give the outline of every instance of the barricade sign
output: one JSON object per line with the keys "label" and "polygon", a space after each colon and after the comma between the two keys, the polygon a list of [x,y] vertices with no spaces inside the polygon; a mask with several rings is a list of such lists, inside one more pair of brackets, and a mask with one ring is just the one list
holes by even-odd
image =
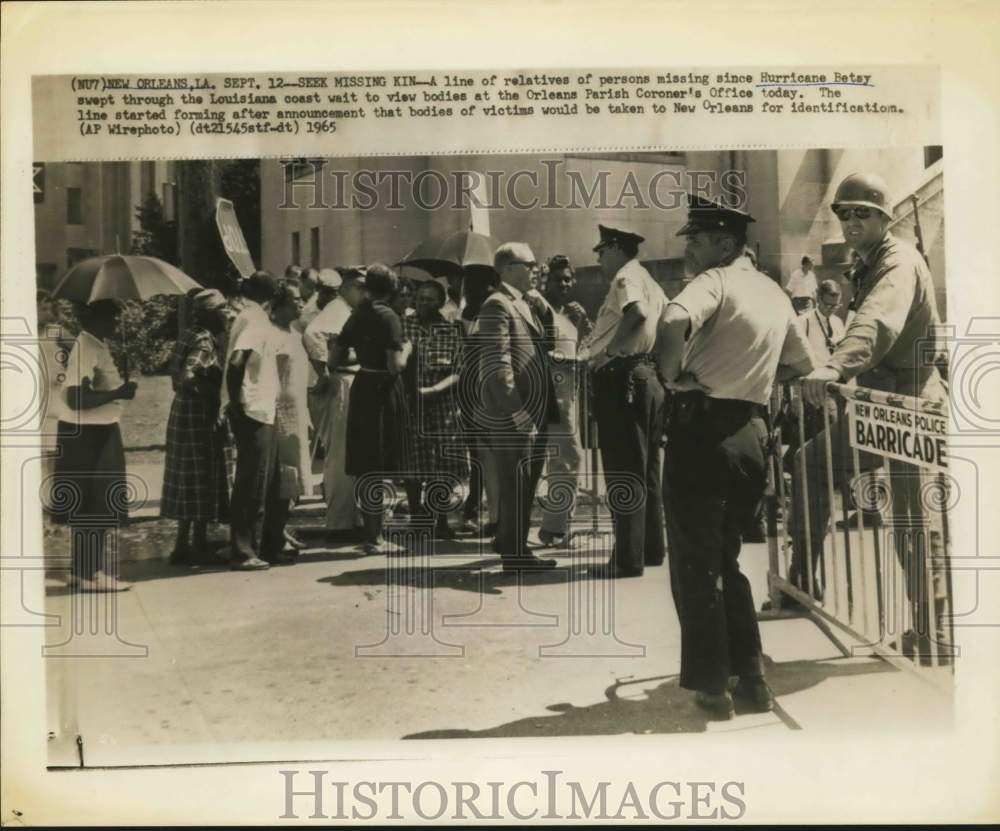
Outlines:
{"label": "barricade sign", "polygon": [[888,404],[854,399],[848,402],[850,445],[860,451],[865,451],[923,467],[939,470],[947,470],[947,418],[939,414],[918,411]]}
{"label": "barricade sign", "polygon": [[256,270],[238,220],[233,204],[230,200],[218,198],[216,208],[216,222],[224,248],[233,264],[244,278],[248,277]]}

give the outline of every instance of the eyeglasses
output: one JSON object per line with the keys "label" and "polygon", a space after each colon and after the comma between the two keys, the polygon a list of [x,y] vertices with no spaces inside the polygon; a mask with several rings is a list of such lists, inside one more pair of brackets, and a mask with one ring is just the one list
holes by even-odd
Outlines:
{"label": "eyeglasses", "polygon": [[872,209],[868,207],[858,206],[842,206],[834,209],[834,213],[840,221],[848,221],[852,216],[858,219],[869,219],[872,215]]}
{"label": "eyeglasses", "polygon": [[819,302],[825,306],[833,307],[835,308],[841,304],[841,297],[831,298],[822,297],[819,297]]}

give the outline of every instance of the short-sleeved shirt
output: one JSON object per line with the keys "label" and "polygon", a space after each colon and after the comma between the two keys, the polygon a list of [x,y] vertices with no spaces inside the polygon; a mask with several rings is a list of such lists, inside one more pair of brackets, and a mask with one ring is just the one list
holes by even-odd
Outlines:
{"label": "short-sleeved shirt", "polygon": [[68,358],[63,385],[63,400],[66,405],[63,411],[63,420],[74,424],[87,425],[105,425],[117,423],[122,415],[125,403],[121,400],[112,401],[90,409],[73,410],[68,403],[68,391],[75,387],[81,387],[84,379],[89,379],[93,391],[111,391],[121,386],[123,382],[107,344],[86,330],[82,330],[76,340]]}
{"label": "short-sleeved shirt", "polygon": [[279,345],[287,334],[266,318],[262,321],[255,319],[242,328],[232,346],[232,353],[246,351],[250,353],[246,362],[240,398],[246,415],[254,420],[267,424],[273,424],[279,387],[276,357]]}
{"label": "short-sleeved shirt", "polygon": [[805,272],[801,268],[795,270],[792,274],[786,287],[786,291],[789,296],[794,299],[804,299],[806,298],[815,300],[818,289],[818,285],[815,273],[813,271]]}
{"label": "short-sleeved shirt", "polygon": [[641,266],[637,260],[631,259],[615,274],[597,317],[593,333],[586,343],[592,360],[604,351],[616,334],[626,307],[635,302],[644,301],[647,305],[647,315],[644,321],[619,348],[619,354],[626,356],[650,353],[655,343],[657,325],[667,299],[662,289],[653,279],[647,270]]}
{"label": "short-sleeved shirt", "polygon": [[802,331],[808,341],[816,366],[823,366],[830,357],[836,346],[843,339],[845,328],[843,321],[835,315],[825,317],[818,309],[813,308],[798,317],[796,323]]}
{"label": "short-sleeved shirt", "polygon": [[330,301],[312,320],[307,326],[303,338],[303,344],[311,360],[326,364],[328,360],[328,343],[331,336],[339,335],[352,314],[352,308],[343,298],[338,296]]}
{"label": "short-sleeved shirt", "polygon": [[363,369],[380,370],[388,370],[386,350],[401,350],[403,341],[402,323],[399,317],[388,304],[378,301],[365,300],[357,308],[345,324],[337,339],[338,345],[343,348],[353,348]]}
{"label": "short-sleeved shirt", "polygon": [[779,363],[794,365],[812,361],[805,337],[796,325],[796,315],[788,298],[774,281],[754,268],[748,257],[742,256],[726,266],[710,269],[697,275],[670,303],[686,309],[690,319],[690,330],[682,358],[681,370],[707,389],[711,398],[734,399],[767,404],[775,379]]}

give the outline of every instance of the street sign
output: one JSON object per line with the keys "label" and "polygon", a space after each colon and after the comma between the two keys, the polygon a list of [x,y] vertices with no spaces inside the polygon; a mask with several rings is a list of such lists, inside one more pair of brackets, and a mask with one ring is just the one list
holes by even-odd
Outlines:
{"label": "street sign", "polygon": [[244,278],[249,277],[256,269],[247,245],[232,202],[226,199],[218,198],[216,208],[216,222],[224,248],[233,264]]}

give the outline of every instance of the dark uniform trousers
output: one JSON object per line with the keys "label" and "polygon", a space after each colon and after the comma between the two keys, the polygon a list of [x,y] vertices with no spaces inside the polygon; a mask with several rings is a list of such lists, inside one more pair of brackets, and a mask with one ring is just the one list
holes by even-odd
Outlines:
{"label": "dark uniform trousers", "polygon": [[237,450],[237,461],[230,507],[231,556],[234,561],[242,561],[258,555],[256,527],[263,507],[264,519],[260,540],[259,557],[270,559],[280,554],[284,546],[283,531],[290,507],[289,500],[280,498],[280,479],[278,475],[278,448],[273,426],[256,420],[241,413],[230,417]]}
{"label": "dark uniform trousers", "polygon": [[613,560],[620,568],[640,570],[646,565],[660,565],[664,560],[663,504],[662,500],[660,446],[664,425],[664,405],[665,393],[652,364],[646,363],[634,364],[627,358],[614,360],[592,375],[593,401],[609,508],[613,519],[615,536]]}
{"label": "dark uniform trousers", "polygon": [[681,687],[713,694],[724,692],[730,675],[762,676],[762,646],[749,582],[738,566],[742,530],[759,505],[766,486],[765,450],[768,432],[759,407],[744,401],[710,399],[701,393],[679,393],[674,396],[669,420],[663,490],[665,502],[672,592],[681,627]]}
{"label": "dark uniform trousers", "polygon": [[547,428],[544,424],[532,439],[527,433],[516,431],[512,424],[510,429],[492,434],[489,439],[491,449],[495,456],[499,486],[499,492],[496,542],[498,551],[505,560],[528,556],[527,539],[530,526],[531,510],[545,461]]}

